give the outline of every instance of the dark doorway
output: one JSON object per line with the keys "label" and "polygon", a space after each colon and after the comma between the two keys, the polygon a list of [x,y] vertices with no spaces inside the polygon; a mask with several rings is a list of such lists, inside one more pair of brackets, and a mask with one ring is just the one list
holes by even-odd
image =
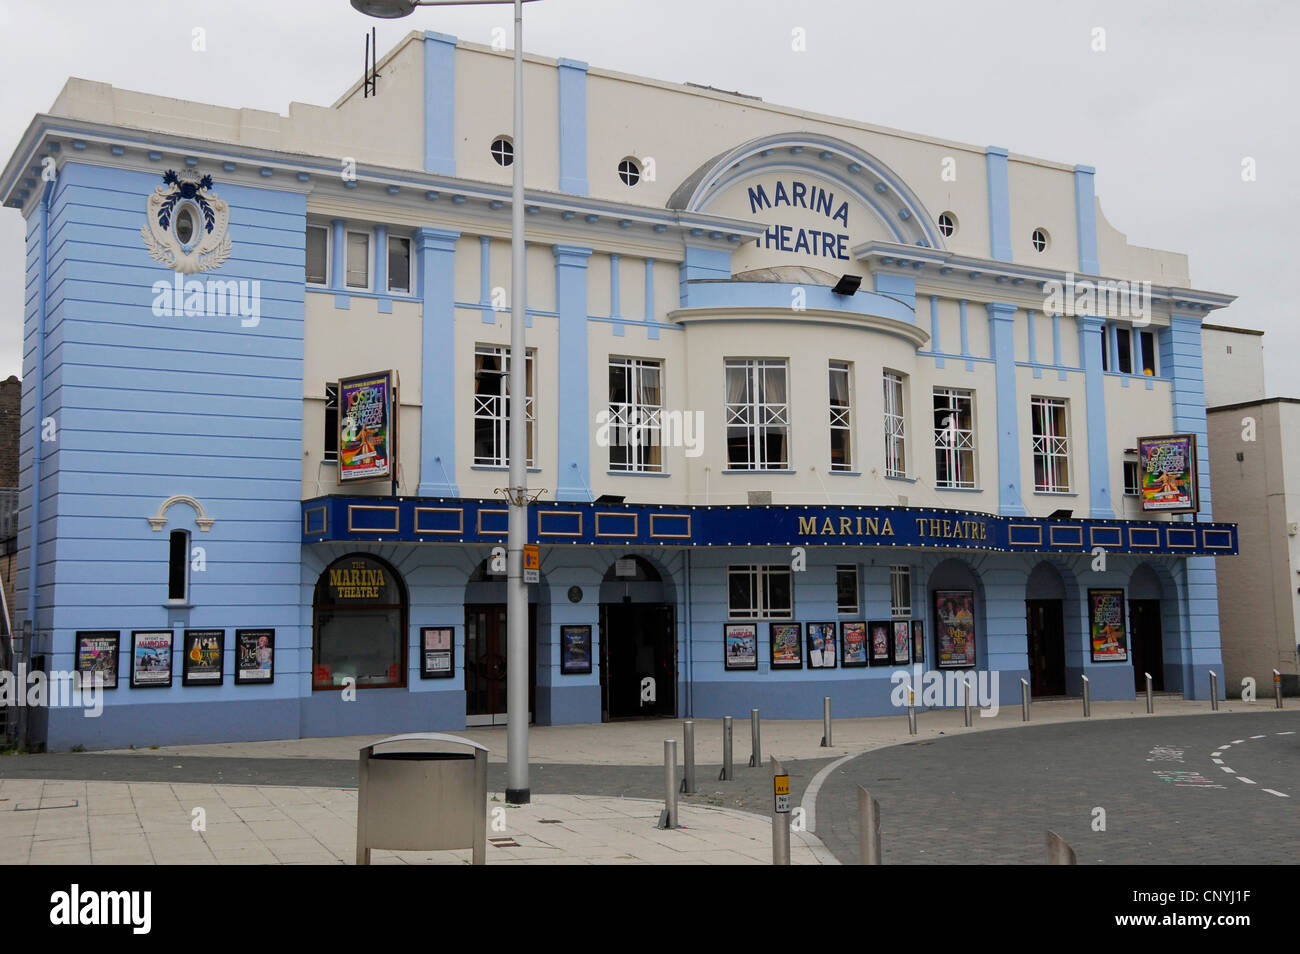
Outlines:
{"label": "dark doorway", "polygon": [[1144,693],[1146,688],[1145,673],[1151,673],[1153,691],[1163,691],[1163,657],[1160,600],[1129,600],[1129,629],[1135,677],[1135,687],[1138,693]]}
{"label": "dark doorway", "polygon": [[1031,690],[1034,697],[1061,695],[1065,694],[1065,655],[1063,602],[1059,600],[1027,600],[1026,604],[1027,610],[1027,637]]}
{"label": "dark doorway", "polygon": [[676,715],[676,644],[673,605],[624,602],[600,604],[600,630],[602,709],[605,719],[644,717],[672,717]]}
{"label": "dark doorway", "polygon": [[[508,653],[507,608],[505,604],[478,604],[465,606],[466,616],[465,678],[467,725],[498,725],[506,723],[507,703],[507,657]],[[529,604],[529,722],[535,712],[536,663],[536,605]]]}

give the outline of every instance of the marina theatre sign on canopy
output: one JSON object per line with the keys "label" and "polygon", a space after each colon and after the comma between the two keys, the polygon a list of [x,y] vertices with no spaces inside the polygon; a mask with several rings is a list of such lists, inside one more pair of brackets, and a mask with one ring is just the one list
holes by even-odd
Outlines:
{"label": "marina theatre sign on canopy", "polygon": [[[814,182],[806,182],[800,179],[776,179],[770,199],[766,186],[761,182],[749,187],[747,192],[750,209],[753,214],[760,215],[767,209],[778,211],[783,207],[808,210],[848,229],[849,202],[837,198],[834,193]],[[850,236],[845,231],[835,231],[825,224],[821,228],[803,227],[796,225],[774,224],[754,243],[757,247],[850,261],[848,250]]]}

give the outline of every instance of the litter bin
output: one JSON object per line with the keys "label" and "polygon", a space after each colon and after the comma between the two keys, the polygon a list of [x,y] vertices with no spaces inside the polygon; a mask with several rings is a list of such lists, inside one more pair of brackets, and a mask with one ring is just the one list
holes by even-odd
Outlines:
{"label": "litter bin", "polygon": [[[439,733],[414,733],[384,738],[360,749],[358,770],[357,865],[369,865],[371,849],[406,850],[440,850],[472,848],[474,865],[486,863],[487,747],[466,739]],[[402,742],[428,743],[424,749],[376,753],[376,748]],[[447,745],[463,746],[471,751],[448,751]]]}

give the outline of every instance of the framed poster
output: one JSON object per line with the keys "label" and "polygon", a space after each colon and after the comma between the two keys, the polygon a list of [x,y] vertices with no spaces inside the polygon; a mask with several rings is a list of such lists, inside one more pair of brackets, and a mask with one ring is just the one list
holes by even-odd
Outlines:
{"label": "framed poster", "polygon": [[172,686],[172,654],[174,634],[171,630],[132,631],[131,688],[168,687]]}
{"label": "framed poster", "polygon": [[567,625],[561,627],[561,674],[590,674],[592,670],[592,627],[588,625]]}
{"label": "framed poster", "polygon": [[803,668],[802,637],[802,626],[794,621],[784,623],[770,623],[770,663],[773,669],[786,668]]}
{"label": "framed poster", "polygon": [[455,672],[454,657],[454,627],[450,626],[421,627],[420,632],[421,669],[420,674],[421,679],[452,678]]}
{"label": "framed poster", "polygon": [[888,665],[891,660],[891,623],[887,621],[870,621],[868,625],[868,629],[871,665]]}
{"label": "framed poster", "polygon": [[808,668],[837,668],[836,622],[811,622],[806,624]]}
{"label": "framed poster", "polygon": [[936,590],[933,595],[937,665],[940,669],[973,667],[976,663],[976,650],[974,622],[974,601],[973,592],[969,590]]}
{"label": "framed poster", "polygon": [[91,687],[96,676],[102,677],[102,689],[117,689],[120,654],[120,631],[77,631],[76,636],[76,650],[75,669],[78,674],[77,683],[79,687]]}
{"label": "framed poster", "polygon": [[392,418],[394,391],[393,371],[386,371],[342,379],[338,382],[339,408],[338,481],[342,483],[392,478],[395,455],[395,431]]}
{"label": "framed poster", "polygon": [[893,620],[893,665],[909,665],[912,661],[910,625],[908,620]]}
{"label": "framed poster", "polygon": [[234,680],[236,684],[255,683],[272,683],[274,674],[274,629],[260,629],[236,629],[235,634],[235,661]]}
{"label": "framed poster", "polygon": [[724,624],[724,664],[726,670],[754,670],[758,669],[757,656],[757,625],[753,623]]}
{"label": "framed poster", "polygon": [[194,630],[188,629],[183,632],[182,650],[182,686],[212,685],[219,686],[223,684],[224,666],[224,630]]}
{"label": "framed poster", "polygon": [[1192,433],[1138,439],[1139,469],[1139,487],[1142,512],[1181,513],[1195,513],[1198,509],[1198,495],[1196,465],[1196,438]]}
{"label": "framed poster", "polygon": [[1120,589],[1088,589],[1088,597],[1092,662],[1128,662],[1128,648],[1125,621],[1124,591]]}
{"label": "framed poster", "polygon": [[868,659],[865,622],[859,621],[845,621],[840,623],[841,651],[841,663],[846,668],[868,666]]}
{"label": "framed poster", "polygon": [[912,641],[913,663],[924,664],[926,656],[925,649],[924,624],[924,620],[911,620],[912,636]]}

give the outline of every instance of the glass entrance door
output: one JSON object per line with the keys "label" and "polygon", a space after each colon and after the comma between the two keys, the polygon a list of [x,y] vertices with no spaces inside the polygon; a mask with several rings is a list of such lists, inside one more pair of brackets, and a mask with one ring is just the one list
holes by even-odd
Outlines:
{"label": "glass entrance door", "polygon": [[[467,725],[505,725],[507,721],[507,674],[508,656],[507,613],[505,604],[466,605],[465,685],[466,689]],[[536,677],[536,622],[535,605],[529,605],[529,722],[533,718]]]}

